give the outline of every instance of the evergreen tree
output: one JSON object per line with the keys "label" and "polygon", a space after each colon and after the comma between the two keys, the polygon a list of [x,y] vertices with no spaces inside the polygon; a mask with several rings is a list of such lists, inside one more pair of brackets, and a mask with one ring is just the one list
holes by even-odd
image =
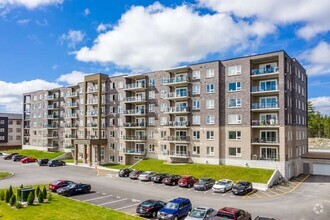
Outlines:
{"label": "evergreen tree", "polygon": [[36,195],[38,198],[40,191],[40,189],[39,184],[36,189]]}
{"label": "evergreen tree", "polygon": [[16,202],[16,198],[15,194],[13,194],[10,199],[10,202],[9,202],[11,206],[14,206]]}
{"label": "evergreen tree", "polygon": [[30,192],[27,200],[28,205],[33,205],[35,197],[34,192]]}
{"label": "evergreen tree", "polygon": [[6,190],[4,199],[6,203],[9,203],[10,197],[9,190]]}
{"label": "evergreen tree", "polygon": [[43,195],[43,198],[46,199],[47,197],[47,191],[45,186],[44,186],[42,191]]}
{"label": "evergreen tree", "polygon": [[5,191],[4,190],[0,190],[0,201],[4,201],[5,195]]}
{"label": "evergreen tree", "polygon": [[39,203],[43,203],[44,199],[42,191],[40,191],[38,197],[38,201]]}
{"label": "evergreen tree", "polygon": [[9,198],[10,196],[10,199],[13,194],[13,190],[11,184],[8,191],[9,191]]}

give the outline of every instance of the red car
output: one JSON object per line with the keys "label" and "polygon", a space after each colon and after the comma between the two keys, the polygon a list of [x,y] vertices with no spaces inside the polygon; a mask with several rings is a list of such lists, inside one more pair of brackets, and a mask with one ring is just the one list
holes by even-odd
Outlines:
{"label": "red car", "polygon": [[74,183],[74,182],[66,180],[59,180],[55,181],[50,184],[49,185],[49,190],[54,191],[52,192],[56,192],[57,190],[57,189],[68,186],[69,185],[73,183]]}
{"label": "red car", "polygon": [[251,220],[251,214],[246,211],[240,209],[229,207],[225,207],[223,208],[218,210],[217,215],[215,215],[221,219],[226,218],[224,219],[241,220]]}
{"label": "red car", "polygon": [[21,158],[20,162],[25,163],[29,163],[38,162],[38,159],[30,157],[26,157],[22,159]]}
{"label": "red car", "polygon": [[183,176],[179,179],[178,184],[181,187],[186,187],[190,188],[191,187],[197,182],[198,182],[198,179],[193,177],[194,176],[190,176],[186,175],[187,176]]}

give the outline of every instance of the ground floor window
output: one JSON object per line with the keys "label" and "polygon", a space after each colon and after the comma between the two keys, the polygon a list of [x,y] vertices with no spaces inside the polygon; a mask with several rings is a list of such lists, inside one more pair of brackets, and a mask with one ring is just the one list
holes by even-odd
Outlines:
{"label": "ground floor window", "polygon": [[276,159],[278,159],[277,148],[275,147],[261,147],[260,150],[260,154],[262,159],[278,160]]}
{"label": "ground floor window", "polygon": [[214,156],[214,147],[212,147],[208,146],[207,149],[207,155],[210,156]]}
{"label": "ground floor window", "polygon": [[123,156],[118,156],[118,163],[123,163]]}
{"label": "ground floor window", "polygon": [[241,157],[241,148],[237,148],[231,147],[229,149],[229,156],[236,157]]}
{"label": "ground floor window", "polygon": [[114,163],[114,157],[115,156],[111,155],[109,157],[109,162]]}
{"label": "ground floor window", "polygon": [[154,144],[150,144],[149,147],[149,152],[154,152],[155,150],[155,145]]}
{"label": "ground floor window", "polygon": [[193,146],[193,154],[198,155],[200,154],[200,146]]}

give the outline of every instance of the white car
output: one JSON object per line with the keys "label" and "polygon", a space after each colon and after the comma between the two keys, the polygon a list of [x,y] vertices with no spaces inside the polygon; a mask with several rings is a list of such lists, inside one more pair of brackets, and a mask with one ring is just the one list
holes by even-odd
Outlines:
{"label": "white car", "polygon": [[151,181],[151,178],[156,175],[156,173],[151,171],[146,171],[142,173],[141,173],[138,178],[139,180],[144,181]]}
{"label": "white car", "polygon": [[213,192],[226,192],[232,189],[233,185],[233,181],[231,180],[226,179],[222,179],[222,180],[217,181],[213,186],[212,188]]}

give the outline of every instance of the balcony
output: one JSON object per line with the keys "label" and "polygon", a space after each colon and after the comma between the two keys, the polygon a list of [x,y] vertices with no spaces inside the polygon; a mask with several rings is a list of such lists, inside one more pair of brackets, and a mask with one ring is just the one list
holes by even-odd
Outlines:
{"label": "balcony", "polygon": [[30,116],[25,116],[24,120],[30,120]]}
{"label": "balcony", "polygon": [[78,128],[78,125],[70,124],[65,124],[65,128],[70,128],[74,129]]}
{"label": "balcony", "polygon": [[96,99],[89,99],[86,101],[86,105],[97,105],[98,104],[98,100]]}
{"label": "balcony", "polygon": [[272,85],[274,86],[269,86],[265,87],[255,86],[251,87],[251,94],[254,95],[269,95],[278,94],[279,90],[278,91],[278,86],[276,85]]}
{"label": "balcony", "polygon": [[98,112],[96,111],[87,111],[86,113],[86,117],[87,116],[95,117],[98,116]]}
{"label": "balcony", "polygon": [[98,87],[92,86],[91,86],[87,88],[87,93],[94,93],[98,92]]}
{"label": "balcony", "polygon": [[170,157],[183,158],[189,158],[190,156],[190,152],[188,151],[170,151],[169,153]]}
{"label": "balcony", "polygon": [[55,143],[52,144],[48,143],[47,144],[43,144],[44,147],[55,148],[57,148],[59,145]]}
{"label": "balcony", "polygon": [[124,127],[129,129],[129,128],[133,129],[138,128],[145,128],[146,125],[145,122],[125,122],[127,123],[123,123],[123,125]]}
{"label": "balcony", "polygon": [[164,141],[173,142],[179,142],[177,143],[182,142],[190,142],[190,136],[169,136],[165,138]]}
{"label": "balcony", "polygon": [[77,118],[78,116],[78,114],[76,113],[72,113],[70,114],[66,114],[65,117],[68,118]]}
{"label": "balcony", "polygon": [[70,139],[75,139],[78,137],[74,134],[67,134],[66,133],[65,138]]}
{"label": "balcony", "polygon": [[277,137],[265,137],[259,138],[261,137],[255,137],[257,138],[253,138],[251,141],[252,144],[261,145],[279,145],[279,138]]}
{"label": "balcony", "polygon": [[58,119],[60,117],[57,115],[47,115],[47,119]]}
{"label": "balcony", "polygon": [[105,136],[101,136],[101,138],[97,137],[99,136],[92,135],[88,135],[87,134],[86,139],[96,140],[94,139],[98,140],[99,139],[107,139],[107,138],[106,134]]}
{"label": "balcony", "polygon": [[189,92],[173,92],[166,94],[164,97],[164,99],[169,99],[173,100],[178,99],[185,99],[189,98]]}
{"label": "balcony", "polygon": [[24,125],[24,129],[29,129],[30,127],[30,125]]}
{"label": "balcony", "polygon": [[129,110],[126,110],[124,111],[124,115],[128,115],[126,116],[130,115],[134,116],[135,115],[139,116],[140,115],[145,115],[146,113],[145,109],[133,109]]}
{"label": "balcony", "polygon": [[142,96],[144,97],[137,97],[133,96],[131,97],[127,97],[123,98],[123,101],[126,103],[141,103],[146,102],[146,97]]}
{"label": "balcony", "polygon": [[77,97],[79,95],[78,92],[69,92],[67,93],[66,94],[67,99],[68,98]]}
{"label": "balcony", "polygon": [[168,121],[170,122],[166,122],[165,124],[162,124],[162,126],[165,126],[177,128],[181,128],[188,127],[189,125],[189,121]]}
{"label": "balcony", "polygon": [[260,155],[256,154],[253,154],[255,155],[251,155],[251,160],[260,160],[264,161],[268,163],[272,162],[276,162],[280,161],[280,156],[278,154],[274,154],[269,157],[268,156],[259,154]]}
{"label": "balcony", "polygon": [[98,124],[96,123],[90,123],[86,124],[86,128],[87,127],[97,128],[98,126]]}
{"label": "balcony", "polygon": [[181,77],[167,78],[162,81],[163,86],[164,85],[168,85],[171,86],[169,85],[177,86],[187,84],[189,83],[189,77],[185,76],[183,76]]}
{"label": "balcony", "polygon": [[46,100],[55,100],[59,98],[59,96],[57,95],[50,95],[46,97]]}
{"label": "balcony", "polygon": [[59,125],[57,124],[47,124],[43,125],[44,128],[51,129],[58,129],[59,127]]}
{"label": "balcony", "polygon": [[253,103],[251,106],[251,110],[254,111],[265,111],[270,110],[270,111],[274,110],[278,110],[279,108],[278,102],[272,102],[268,103]]}
{"label": "balcony", "polygon": [[251,70],[251,74],[252,78],[264,79],[267,78],[278,77],[279,72],[279,68],[277,67],[265,67],[263,68],[253,69]]}
{"label": "balcony", "polygon": [[125,136],[123,137],[125,141],[135,141],[133,142],[140,141],[145,142],[147,140],[147,136]]}
{"label": "balcony", "polygon": [[128,149],[124,148],[124,154],[140,155],[144,155],[146,154],[146,150],[144,149]]}
{"label": "balcony", "polygon": [[279,120],[271,119],[269,120],[252,120],[251,123],[251,127],[278,127],[279,125]]}
{"label": "balcony", "polygon": [[75,103],[66,103],[65,107],[66,106],[68,108],[74,108],[79,107],[79,103],[73,102]]}
{"label": "balcony", "polygon": [[144,83],[134,83],[130,84],[126,84],[124,90],[128,90],[132,91],[134,90],[136,91],[141,90],[145,90],[146,88],[146,84]]}
{"label": "balcony", "polygon": [[172,107],[165,109],[164,113],[173,114],[186,114],[190,112],[189,109],[189,107]]}
{"label": "balcony", "polygon": [[43,134],[43,137],[52,138],[58,138],[58,134]]}
{"label": "balcony", "polygon": [[54,110],[60,108],[56,105],[48,105],[47,108],[47,110]]}

